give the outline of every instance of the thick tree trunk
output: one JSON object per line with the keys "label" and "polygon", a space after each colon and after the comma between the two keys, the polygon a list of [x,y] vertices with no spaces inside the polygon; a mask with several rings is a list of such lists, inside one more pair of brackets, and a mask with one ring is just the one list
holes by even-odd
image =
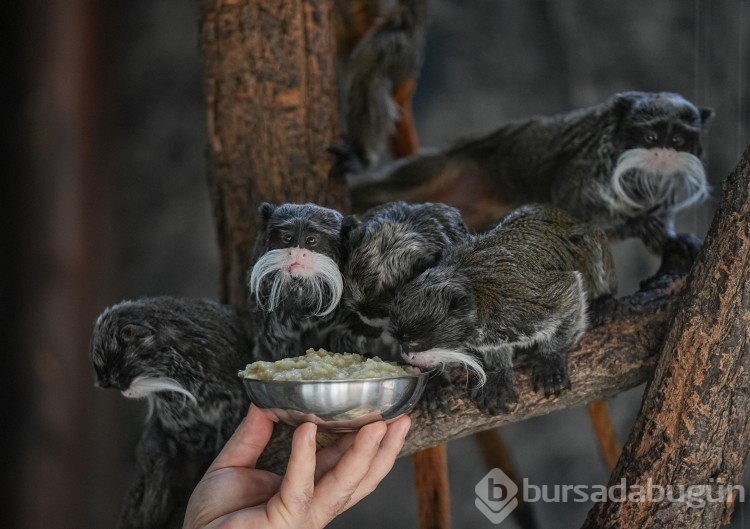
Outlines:
{"label": "thick tree trunk", "polygon": [[347,209],[345,189],[341,183],[329,182],[328,175],[331,159],[326,149],[338,141],[338,122],[335,83],[333,34],[331,30],[333,1],[328,0],[202,0],[201,46],[204,68],[205,95],[207,104],[209,185],[217,224],[222,266],[222,299],[238,308],[246,309],[245,281],[255,236],[256,210],[262,201],[279,203],[309,201],[343,210]]}
{"label": "thick tree trunk", "polygon": [[657,368],[645,394],[641,410],[610,483],[614,485],[625,479],[626,486],[673,488],[673,498],[681,487],[706,486],[715,500],[696,507],[687,502],[601,502],[591,511],[584,527],[674,527],[704,529],[727,523],[737,498],[735,493],[726,494],[728,485],[739,485],[750,446],[750,354],[747,347],[750,339],[750,152],[748,148],[737,168],[724,183],[722,204],[708,235],[701,255],[689,278],[662,350]]}

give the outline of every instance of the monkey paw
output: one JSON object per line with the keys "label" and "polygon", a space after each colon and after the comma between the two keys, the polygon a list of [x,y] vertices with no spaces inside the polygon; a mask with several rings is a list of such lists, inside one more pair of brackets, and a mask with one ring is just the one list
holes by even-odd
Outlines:
{"label": "monkey paw", "polygon": [[362,160],[354,151],[350,145],[346,144],[344,145],[334,146],[328,147],[327,151],[333,155],[335,159],[328,177],[337,182],[346,182],[347,175],[358,174],[364,171],[365,166]]}
{"label": "monkey paw", "polygon": [[680,233],[673,237],[667,238],[664,242],[662,249],[662,260],[660,268],[657,275],[667,274],[684,273],[688,272],[696,258],[701,248],[701,241],[695,236],[688,233]]}
{"label": "monkey paw", "polygon": [[489,380],[484,386],[473,389],[471,395],[477,406],[480,411],[493,415],[510,412],[512,405],[519,401],[511,382],[503,381],[494,382]]}
{"label": "monkey paw", "polygon": [[551,360],[546,362],[540,362],[534,366],[532,377],[533,387],[536,392],[543,388],[545,397],[556,396],[560,394],[563,389],[570,389],[570,382],[565,365]]}
{"label": "monkey paw", "polygon": [[421,413],[425,416],[430,418],[431,422],[436,422],[439,417],[451,414],[450,403],[451,397],[458,397],[458,391],[456,387],[449,378],[446,373],[434,373],[428,379],[419,404]]}

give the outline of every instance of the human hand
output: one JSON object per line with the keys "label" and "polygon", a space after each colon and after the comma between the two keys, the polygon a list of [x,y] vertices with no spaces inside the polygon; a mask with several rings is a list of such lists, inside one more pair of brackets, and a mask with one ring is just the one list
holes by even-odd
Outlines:
{"label": "human hand", "polygon": [[274,423],[255,406],[251,406],[250,411],[196,487],[188,503],[183,529],[269,529],[323,528],[335,517],[371,493],[392,468],[410,426],[409,416],[403,416],[387,426],[383,421],[366,425],[357,432],[345,435],[334,444],[316,452],[316,425],[309,423],[299,426],[293,436],[291,453],[286,473],[283,477],[254,467],[271,436]]}

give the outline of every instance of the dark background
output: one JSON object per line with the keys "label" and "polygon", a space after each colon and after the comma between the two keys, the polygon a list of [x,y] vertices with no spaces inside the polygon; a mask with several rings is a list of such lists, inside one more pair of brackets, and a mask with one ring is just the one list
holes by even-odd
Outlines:
{"label": "dark background", "polygon": [[[2,398],[4,473],[7,527],[113,528],[131,473],[135,446],[145,415],[145,403],[127,401],[117,393],[95,390],[86,354],[92,321],[106,306],[126,298],[157,295],[216,296],[218,289],[218,254],[205,177],[205,118],[198,44],[199,3],[182,0],[137,0],[113,2],[32,0],[25,3],[2,3],[4,54],[10,75],[3,85],[2,231],[4,355]],[[704,236],[716,207],[720,186],[750,140],[750,4],[747,0],[577,1],[534,0],[434,0],[425,64],[413,105],[423,146],[442,146],[463,135],[486,132],[511,119],[593,105],[620,90],[670,90],[717,111],[705,139],[707,172],[715,190],[712,200],[681,215],[678,228]],[[520,471],[533,484],[605,484],[608,475],[598,454],[585,409],[568,410],[502,428]],[[415,527],[410,461],[405,458],[373,496],[334,522],[333,527]],[[488,472],[468,438],[449,444],[454,527],[491,527],[474,505],[474,485]],[[633,291],[657,265],[634,240],[615,247],[622,293]],[[579,527],[590,503],[535,503],[541,528]],[[642,388],[635,388],[610,401],[623,442],[639,407]],[[733,527],[750,527],[744,504],[737,505]]]}

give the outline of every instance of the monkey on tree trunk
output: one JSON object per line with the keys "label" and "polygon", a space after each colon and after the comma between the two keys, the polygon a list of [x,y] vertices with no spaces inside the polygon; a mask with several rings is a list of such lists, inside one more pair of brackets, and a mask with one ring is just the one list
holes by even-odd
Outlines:
{"label": "monkey on tree trunk", "polygon": [[258,232],[252,266],[248,278],[250,312],[256,332],[255,357],[274,360],[303,355],[308,348],[326,347],[325,339],[336,318],[337,309],[343,290],[343,282],[340,270],[341,260],[341,224],[343,216],[337,211],[312,204],[284,204],[280,206],[264,203],[259,208]]}
{"label": "monkey on tree trunk", "polygon": [[602,228],[612,241],[637,236],[657,256],[674,244],[692,245],[692,239],[674,234],[674,221],[676,213],[707,198],[709,189],[700,156],[702,151],[700,137],[713,113],[712,109],[700,108],[675,93],[622,92],[614,95],[602,104],[546,117],[536,117],[510,123],[485,136],[460,142],[444,150],[412,156],[363,174],[351,174],[351,195],[355,211],[363,211],[378,204],[396,200],[444,202],[459,208],[471,230],[480,231],[488,228],[509,210],[526,203],[546,203],[560,208],[577,218]]}
{"label": "monkey on tree trunk", "polygon": [[[342,298],[342,311],[352,316],[351,333],[360,333],[370,349],[359,349],[400,360],[400,348],[391,333],[389,317],[392,303],[398,292],[407,283],[438,262],[450,247],[464,242],[471,237],[457,209],[443,204],[408,204],[404,202],[395,202],[374,208],[360,218],[348,215],[343,222],[343,238],[346,256],[344,271],[345,294]],[[436,373],[429,381],[420,402],[421,410],[434,419],[438,411],[448,412],[445,396],[455,388],[444,376]]]}

